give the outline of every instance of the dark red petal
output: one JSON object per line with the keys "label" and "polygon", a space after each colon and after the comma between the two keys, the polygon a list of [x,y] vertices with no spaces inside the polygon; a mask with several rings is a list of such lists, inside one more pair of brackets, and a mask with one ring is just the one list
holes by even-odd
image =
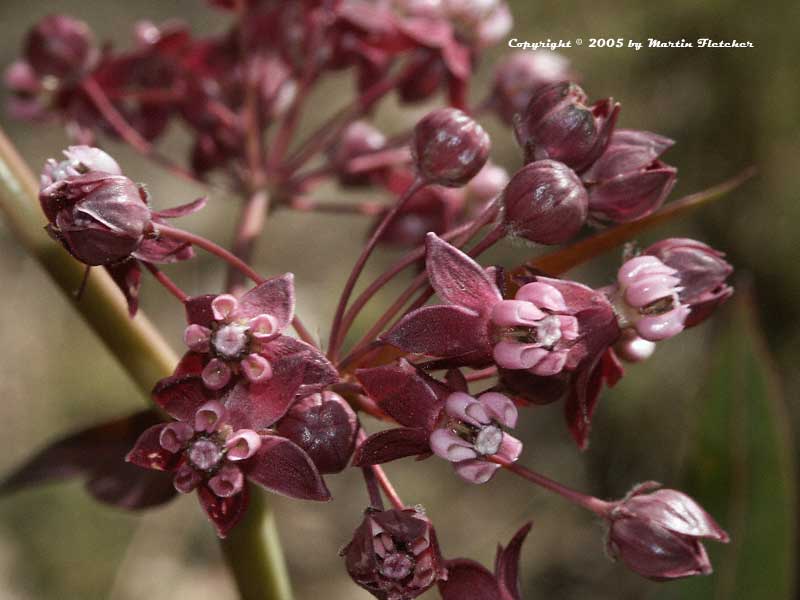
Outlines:
{"label": "dark red petal", "polygon": [[522,597],[519,586],[519,564],[521,548],[533,524],[529,522],[517,531],[505,549],[499,547],[495,566],[495,570],[498,583],[500,587],[502,600],[521,600]]}
{"label": "dark red petal", "polygon": [[220,538],[225,538],[230,531],[243,517],[249,503],[249,490],[246,484],[240,493],[227,498],[221,498],[215,495],[206,485],[198,487],[198,500],[212,522]]}
{"label": "dark red petal", "polygon": [[111,505],[131,510],[144,509],[160,505],[172,499],[177,493],[173,483],[172,474],[142,469],[138,466],[123,462],[120,456],[119,462],[115,461],[96,471],[86,483],[87,491],[97,500]]}
{"label": "dark red petal", "polygon": [[166,209],[159,211],[155,211],[152,213],[154,216],[166,219],[176,218],[186,216],[198,212],[204,208],[208,201],[207,197],[201,197],[189,203]]}
{"label": "dark red petal", "polygon": [[315,465],[304,451],[288,439],[276,436],[263,436],[261,447],[256,455],[241,464],[242,470],[250,480],[273,492],[294,498],[321,501],[330,500],[330,494]]}
{"label": "dark red petal", "polygon": [[0,483],[0,494],[7,494],[39,484],[83,476],[87,477],[87,486],[91,494],[101,501],[128,509],[143,508],[167,501],[175,494],[170,474],[149,471],[125,462],[125,456],[142,433],[160,420],[155,411],[143,411],[121,419],[117,419],[77,432],[59,440],[40,451]]}
{"label": "dark red petal", "polygon": [[368,437],[356,450],[353,460],[354,466],[365,466],[386,463],[397,459],[431,452],[428,440],[429,432],[425,430],[416,428],[395,428],[376,433]]}
{"label": "dark red petal", "polygon": [[141,281],[141,271],[136,260],[131,259],[123,262],[111,265],[106,265],[106,269],[124,296],[127,302],[130,316],[134,316],[138,309],[138,300]]}
{"label": "dark red petal", "polygon": [[159,441],[160,435],[166,424],[163,423],[153,426],[144,431],[137,440],[134,446],[126,455],[125,460],[140,467],[163,471],[168,471],[173,469],[176,465],[180,457],[166,450],[161,446]]}
{"label": "dark red petal", "polygon": [[426,242],[426,267],[431,285],[444,302],[468,308],[478,313],[487,313],[491,307],[502,299],[501,295],[492,277],[470,257],[441,239],[433,233],[429,233]]}
{"label": "dark red petal", "polygon": [[262,383],[238,382],[226,397],[225,402],[228,412],[228,421],[235,429],[244,428],[257,430],[269,427],[285,414],[294,400],[302,381],[304,364],[295,357],[289,357],[272,362],[273,376]]}
{"label": "dark red petal", "polygon": [[278,329],[282,330],[290,324],[294,312],[295,302],[293,274],[289,273],[280,276],[271,278],[253,288],[241,297],[237,315],[248,318],[261,314],[268,314],[276,318],[278,322]]}
{"label": "dark red petal", "polygon": [[208,359],[207,355],[197,353],[189,351],[183,356],[176,367],[172,377],[180,377],[192,375],[196,376],[200,376],[205,365]]}
{"label": "dark red petal", "polygon": [[451,305],[438,305],[418,309],[407,315],[388,332],[381,337],[382,340],[405,351],[443,358],[453,358],[476,352],[482,354],[491,352],[486,319],[470,309]]}
{"label": "dark red petal", "polygon": [[188,298],[184,304],[188,323],[201,325],[210,328],[215,322],[211,306],[212,302],[217,295],[208,295],[197,296]]}
{"label": "dark red petal", "polygon": [[144,239],[138,248],[133,254],[134,257],[145,262],[169,264],[190,259],[194,257],[194,251],[190,243],[162,237],[152,239],[148,238]]}
{"label": "dark red petal", "polygon": [[300,340],[286,336],[281,336],[269,342],[261,353],[267,359],[274,362],[280,359],[291,358],[299,363],[302,370],[302,379],[300,388],[297,390],[297,394],[303,397],[319,391],[339,381],[339,376],[337,370],[319,350],[313,346]]}
{"label": "dark red petal", "polygon": [[195,375],[182,375],[168,377],[159,381],[154,388],[152,395],[155,402],[160,406],[171,416],[180,421],[190,421],[194,416],[198,408],[212,398],[212,394],[205,386],[201,378]]}
{"label": "dark red petal", "polygon": [[399,423],[408,427],[432,430],[442,410],[443,402],[438,396],[420,372],[404,359],[393,364],[367,369],[358,369],[356,376],[363,386],[367,394],[387,413]]}
{"label": "dark red petal", "polygon": [[440,580],[438,585],[442,600],[503,600],[494,575],[479,563],[466,559],[448,560],[445,564],[448,575],[445,581]]}

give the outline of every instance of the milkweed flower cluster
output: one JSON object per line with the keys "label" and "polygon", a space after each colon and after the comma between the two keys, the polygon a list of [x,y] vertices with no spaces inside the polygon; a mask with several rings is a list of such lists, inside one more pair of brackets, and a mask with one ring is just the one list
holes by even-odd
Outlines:
{"label": "milkweed flower cluster", "polygon": [[[411,600],[436,585],[444,599],[519,600],[518,561],[530,524],[523,526],[497,557],[494,573],[468,558],[448,558],[437,542],[433,516],[403,503],[380,465],[408,457],[446,460],[465,484],[486,485],[502,471],[522,477],[593,511],[608,523],[608,553],[644,577],[661,580],[708,573],[711,566],[700,540],[728,541],[727,535],[695,501],[680,492],[644,484],[616,503],[568,490],[521,465],[534,442],[513,432],[532,404],[563,403],[567,428],[579,448],[586,449],[601,393],[624,376],[623,365],[649,359],[657,345],[704,321],[734,292],[727,281],[733,270],[722,253],[696,240],[671,238],[630,253],[599,289],[534,267],[520,255],[518,266],[479,263],[483,252],[506,237],[549,246],[567,245],[591,227],[620,227],[658,211],[675,183],[677,170],[660,159],[674,142],[652,132],[617,128],[622,106],[609,97],[590,103],[566,57],[543,52],[514,54],[497,63],[489,95],[476,107],[465,94],[483,50],[504,37],[513,23],[503,0],[420,2],[217,0],[209,2],[233,21],[227,32],[199,38],[180,23],[137,23],[132,51],[97,45],[87,26],[69,17],[48,16],[28,33],[22,58],[7,70],[12,113],[21,118],[60,119],[76,142],[60,158],[47,161],[41,176],[40,201],[50,235],[87,268],[102,267],[114,277],[135,313],[143,267],[176,298],[186,316],[183,340],[188,349],[170,376],[154,383],[153,401],[167,416],[132,419],[124,440],[127,463],[165,475],[166,479],[137,477],[123,461],[106,477],[127,494],[126,507],[145,507],[193,492],[221,538],[240,523],[255,487],[303,500],[330,500],[324,478],[351,467],[362,469],[369,501],[352,538],[341,551],[347,571],[356,583],[382,600]],[[295,281],[291,272],[263,278],[249,264],[265,204],[271,211],[342,212],[374,219],[336,308],[325,350],[295,313]],[[96,145],[105,134],[117,138],[177,176],[238,191],[245,204],[232,251],[166,222],[202,209],[204,198],[173,209],[154,211],[150,192],[127,177],[119,163]],[[305,140],[294,143],[304,99],[323,74],[348,69],[357,97]],[[212,253],[230,267],[229,284],[218,293],[188,295],[158,269],[157,264],[190,260],[198,247]],[[369,122],[374,106],[390,93],[406,104],[430,99],[442,90],[450,106],[429,111],[407,132],[391,137]],[[425,269],[345,353],[353,323],[373,296],[408,266]],[[490,137],[477,118],[491,113],[513,128],[524,164],[512,174],[491,161]],[[381,243],[402,247],[407,254],[351,299],[368,258]],[[388,199],[325,204],[311,194],[317,185],[330,179],[345,187],[371,188]],[[183,163],[161,154],[156,144],[173,122],[182,122],[192,138]],[[369,434],[370,418],[390,425]]]}

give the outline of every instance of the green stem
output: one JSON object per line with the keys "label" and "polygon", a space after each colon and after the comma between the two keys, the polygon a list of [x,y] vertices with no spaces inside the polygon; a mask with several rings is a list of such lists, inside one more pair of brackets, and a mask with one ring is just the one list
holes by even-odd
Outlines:
{"label": "green stem", "polygon": [[[154,382],[172,373],[178,357],[161,335],[141,312],[133,319],[129,317],[126,303],[110,276],[101,268],[93,269],[80,300],[75,300],[75,292],[80,286],[85,268],[49,237],[44,230],[45,223],[37,202],[38,186],[32,173],[4,133],[0,129],[0,213],[22,247],[43,267],[106,347],[117,359],[140,390],[149,397]],[[292,600],[289,581],[273,516],[262,491],[254,490],[248,512],[244,520],[222,545],[243,599],[259,598],[265,600]]]}
{"label": "green stem", "polygon": [[229,567],[236,581],[241,600],[292,600],[293,596],[273,511],[268,504],[265,494],[260,490],[253,489],[248,509],[244,518],[220,544]]}

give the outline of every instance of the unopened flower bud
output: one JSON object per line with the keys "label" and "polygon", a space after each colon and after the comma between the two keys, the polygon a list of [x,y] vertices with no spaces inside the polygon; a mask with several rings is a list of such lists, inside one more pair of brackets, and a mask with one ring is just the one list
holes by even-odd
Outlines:
{"label": "unopened flower bud", "polygon": [[546,85],[571,79],[572,72],[567,58],[555,52],[542,50],[534,52],[524,51],[515,51],[496,66],[492,96],[493,108],[504,122],[511,126],[515,115],[525,110],[534,94]]}
{"label": "unopened flower bud", "polygon": [[367,185],[370,181],[371,171],[352,172],[350,166],[351,161],[359,156],[380,150],[386,145],[386,138],[380,131],[370,124],[364,121],[355,121],[345,129],[336,145],[332,149],[330,153],[330,161],[342,185]]}
{"label": "unopened flower bud", "polygon": [[566,242],[575,236],[586,221],[588,208],[588,198],[586,190],[577,175],[568,167],[562,163],[552,160],[541,160],[529,164],[518,171],[512,178],[504,192],[505,219],[506,227],[510,234],[520,236],[534,242],[544,244],[558,244]]}
{"label": "unopened flower bud", "polygon": [[597,221],[621,223],[638,219],[650,214],[659,208],[676,182],[677,169],[660,161],[658,157],[675,142],[669,139],[646,131],[618,130],[612,136],[609,146],[600,157],[582,176],[588,187],[590,217]]}
{"label": "unopened flower bud", "polygon": [[724,258],[724,254],[696,240],[677,238],[668,238],[645,249],[644,254],[655,256],[665,264],[675,270],[682,288],[679,294],[680,301],[691,308],[684,326],[689,327],[696,325],[709,317],[716,307],[726,301],[733,294],[733,288],[726,283],[726,279],[732,274],[733,268]]}
{"label": "unopened flower bud", "polygon": [[347,466],[354,449],[356,433],[358,428],[357,417],[347,402],[337,393],[325,391],[307,397],[297,401],[277,425],[278,432],[298,445],[308,454],[320,472],[324,474],[340,472]]}
{"label": "unopened flower bud", "polygon": [[92,169],[94,167],[119,171],[115,161],[99,150],[83,147],[73,148],[66,152],[68,160],[61,163],[49,161],[42,174],[42,188],[40,192],[40,203],[49,222],[48,231],[65,246],[74,257],[88,265],[110,264],[124,259],[137,250],[151,224],[151,214],[141,189],[129,179],[121,175]]}
{"label": "unopened flower bud", "polygon": [[414,130],[412,149],[419,174],[426,182],[451,187],[459,187],[465,184],[481,170],[488,158],[490,147],[490,138],[481,126],[462,111],[450,107],[432,111],[418,122]]}
{"label": "unopened flower bud", "polygon": [[587,96],[576,83],[560,82],[543,87],[532,98],[525,110],[516,117],[514,130],[517,139],[525,154],[526,162],[550,158],[563,162],[579,173],[590,166],[603,152],[608,144],[619,113],[619,104],[610,99],[601,100],[590,106],[586,106]]}
{"label": "unopened flower bud", "polygon": [[730,540],[727,534],[691,497],[675,490],[667,489],[651,490],[659,485],[652,482],[638,486],[625,498],[617,503],[608,516],[610,527],[608,534],[607,546],[611,556],[624,562],[629,568],[645,577],[656,580],[667,580],[712,573],[712,569],[707,553],[701,542],[704,538],[726,543]]}
{"label": "unopened flower bud", "polygon": [[352,541],[342,550],[347,570],[355,582],[378,598],[397,600],[410,600],[422,594],[439,580],[447,577],[431,523],[423,514],[411,509],[393,509],[379,512],[367,511],[363,522],[355,532]]}
{"label": "unopened flower bud", "polygon": [[85,23],[63,15],[50,15],[38,22],[29,32],[25,41],[25,58],[39,75],[50,75],[60,78],[73,76],[87,66],[92,57],[92,47],[93,41],[91,32]]}

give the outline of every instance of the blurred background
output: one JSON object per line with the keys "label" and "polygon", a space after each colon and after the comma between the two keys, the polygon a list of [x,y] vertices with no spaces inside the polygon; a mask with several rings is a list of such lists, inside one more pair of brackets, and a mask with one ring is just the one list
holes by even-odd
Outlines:
{"label": "blurred background", "polygon": [[[511,1],[516,23],[510,37],[532,40],[600,37],[750,40],[754,49],[606,49],[581,47],[565,50],[591,98],[612,96],[622,102],[621,126],[658,132],[678,141],[665,158],[680,169],[674,198],[709,186],[757,164],[759,176],[711,207],[640,237],[642,246],[667,236],[696,237],[726,252],[737,269],[737,288],[751,303],[731,304],[711,321],[661,345],[649,363],[631,367],[619,386],[601,398],[589,451],[579,454],[567,433],[559,404],[525,411],[518,433],[526,443],[524,463],[554,478],[601,497],[620,498],[634,483],[653,479],[695,494],[733,535],[729,548],[709,547],[717,572],[703,581],[660,584],[645,581],[604,557],[602,528],[590,515],[504,473],[483,487],[461,484],[444,461],[390,463],[387,469],[406,502],[422,504],[435,523],[445,555],[470,557],[491,566],[496,543],[504,543],[527,519],[535,522],[521,559],[524,597],[549,599],[794,598],[796,528],[792,434],[800,420],[797,398],[800,387],[800,242],[800,134],[797,53],[800,4],[792,0],[757,3],[739,0],[598,3],[587,0],[565,3]],[[222,599],[235,597],[212,532],[192,495],[145,514],[130,515],[93,502],[77,482],[49,486],[0,499],[0,599]],[[5,425],[0,446],[0,474],[8,471],[34,450],[62,433],[140,409],[145,401],[37,265],[19,249],[0,224],[0,268],[4,288],[0,321],[0,421]],[[361,218],[281,213],[268,224],[255,266],[261,273],[295,272],[298,281],[299,313],[321,333],[326,331],[338,293],[369,223]],[[358,472],[328,478],[335,502],[320,506],[273,498],[298,599],[352,600],[369,597],[349,581],[337,553],[357,525],[366,500]],[[196,0],[0,1],[0,66],[13,61],[28,27],[47,13],[62,12],[88,21],[99,38],[128,46],[132,22],[180,17],[201,31],[221,30],[227,17]],[[108,145],[129,176],[147,184],[158,208],[195,199],[202,191],[153,169],[124,148]],[[58,127],[15,123],[2,113],[0,123],[35,170],[67,143]],[[179,350],[183,314],[167,295],[147,279],[142,306]],[[235,217],[233,199],[213,194],[210,207],[184,224],[225,244]],[[222,267],[201,253],[197,259],[170,272],[192,294],[220,289]],[[330,77],[308,105],[321,107],[303,127],[310,130],[326,111],[346,103],[352,90],[349,77]],[[493,137],[493,159],[513,172],[522,161],[508,129],[489,115],[482,121]],[[401,108],[389,98],[376,118],[388,131],[397,131],[431,107]],[[610,281],[620,254],[613,252],[571,275],[596,286]],[[534,251],[505,242],[486,257],[490,262],[514,266]],[[486,55],[475,90],[485,90],[491,64],[510,49],[498,46]],[[178,131],[167,140],[168,152],[179,157],[183,141]],[[384,251],[374,260],[373,273],[397,257]],[[332,186],[321,191],[327,198],[342,193]]]}

